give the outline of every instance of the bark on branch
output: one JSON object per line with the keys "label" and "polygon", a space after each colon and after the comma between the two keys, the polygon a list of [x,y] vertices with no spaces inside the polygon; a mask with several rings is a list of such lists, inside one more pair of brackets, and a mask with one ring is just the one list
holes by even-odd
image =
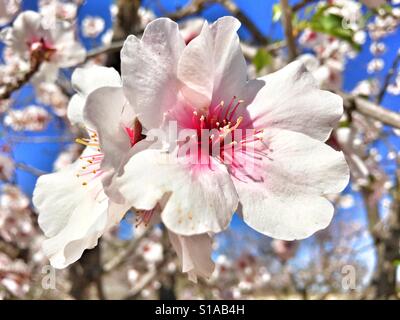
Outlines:
{"label": "bark on branch", "polygon": [[282,18],[285,36],[288,49],[288,57],[289,61],[293,61],[297,56],[297,49],[295,39],[293,32],[292,19],[292,9],[288,2],[288,0],[280,0],[281,7],[282,13]]}
{"label": "bark on branch", "polygon": [[383,124],[391,126],[396,128],[400,128],[400,114],[387,109],[361,97],[357,97],[341,92],[337,92],[342,96],[344,100],[344,107],[348,109],[356,111],[363,115],[378,121],[382,122]]}

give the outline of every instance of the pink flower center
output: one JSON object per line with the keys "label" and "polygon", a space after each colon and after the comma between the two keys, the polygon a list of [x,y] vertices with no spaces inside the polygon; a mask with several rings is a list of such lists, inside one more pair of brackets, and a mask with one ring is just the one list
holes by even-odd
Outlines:
{"label": "pink flower center", "polygon": [[42,54],[45,60],[49,61],[57,49],[55,48],[51,42],[47,41],[42,37],[43,38],[37,39],[39,38],[34,38],[30,41],[28,41],[27,45],[31,54],[38,53]]}
{"label": "pink flower center", "polygon": [[222,101],[214,106],[210,106],[203,114],[198,111],[191,111],[192,114],[187,113],[183,117],[175,114],[171,116],[178,120],[179,125],[187,129],[193,130],[197,133],[191,137],[191,143],[197,144],[197,152],[195,157],[188,153],[181,144],[179,149],[185,151],[179,155],[189,156],[197,163],[206,164],[210,164],[210,157],[215,158],[221,162],[237,170],[241,168],[253,166],[257,160],[261,160],[260,156],[260,152],[254,149],[256,142],[262,141],[263,130],[254,129],[250,120],[246,118],[241,106],[244,101],[238,99],[235,95],[227,105]]}
{"label": "pink flower center", "polygon": [[130,140],[131,146],[132,147],[138,142],[143,139],[142,132],[142,126],[140,122],[136,119],[135,120],[132,127],[123,126],[125,127],[123,127]]}

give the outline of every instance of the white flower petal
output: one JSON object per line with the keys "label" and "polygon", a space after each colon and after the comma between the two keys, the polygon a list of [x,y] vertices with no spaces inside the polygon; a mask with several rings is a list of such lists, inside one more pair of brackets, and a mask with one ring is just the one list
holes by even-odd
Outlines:
{"label": "white flower petal", "polygon": [[108,201],[106,200],[99,202],[89,197],[85,197],[71,214],[63,229],[56,235],[44,241],[43,246],[43,250],[50,261],[52,266],[56,268],[63,268],[76,261],[80,258],[84,250],[92,248],[97,245],[98,238],[103,234],[107,227],[108,205]]}
{"label": "white flower petal", "polygon": [[[92,180],[84,187],[81,182],[76,176],[78,161],[65,169],[56,173],[41,176],[38,180],[34,191],[33,202],[39,214],[38,224],[48,238],[43,244],[44,252],[49,258],[53,266],[57,268],[63,268],[74,262],[80,258],[84,250],[95,246],[99,237],[108,229],[120,221],[130,206],[124,203],[119,204],[109,201],[103,191],[100,177]],[[89,147],[82,155],[86,155],[90,151]]]}
{"label": "white flower petal", "polygon": [[202,234],[191,236],[181,236],[170,231],[168,233],[171,242],[178,256],[182,266],[182,272],[188,272],[190,280],[197,283],[197,277],[200,276],[206,278],[210,277],[214,269],[214,264],[211,259],[212,249],[212,238],[207,234]]}
{"label": "white flower petal", "polygon": [[29,48],[26,41],[30,41],[33,39],[38,39],[42,36],[44,31],[41,24],[41,15],[36,12],[27,10],[18,15],[18,16],[13,23],[13,25],[7,38],[7,44],[10,45],[14,52],[23,57],[27,57],[24,55],[28,52]]}
{"label": "white flower petal", "polygon": [[301,62],[295,61],[278,71],[259,79],[265,81],[265,85],[258,93],[254,99],[246,109],[253,121],[253,126],[260,129],[279,128],[304,133],[318,140],[325,141],[340,118],[343,112],[343,103],[341,97],[332,93],[318,89],[314,79]]}
{"label": "white flower petal", "polygon": [[183,52],[178,67],[178,77],[184,84],[182,91],[186,99],[190,104],[198,109],[205,109],[209,107],[210,103],[217,104],[223,100],[230,100],[233,96],[237,95],[239,91],[244,85],[247,79],[247,69],[245,60],[241,50],[239,38],[236,31],[240,28],[240,23],[236,18],[230,17],[224,17],[219,19],[210,26],[205,23],[200,34],[190,42]]}
{"label": "white flower petal", "polygon": [[71,98],[68,104],[67,112],[67,116],[70,122],[74,125],[83,123],[83,111],[85,104],[86,100],[84,96],[79,94],[74,94]]}
{"label": "white flower petal", "polygon": [[43,62],[39,68],[39,70],[35,73],[31,79],[32,84],[37,88],[40,85],[47,82],[48,83],[53,83],[57,80],[59,69],[57,65],[53,63],[49,62]]}
{"label": "white flower petal", "polygon": [[85,68],[76,68],[71,78],[72,85],[77,92],[70,100],[67,113],[69,119],[72,124],[78,124],[83,123],[83,111],[87,96],[96,89],[103,87],[121,87],[122,85],[120,76],[116,69],[99,66],[93,66]]}
{"label": "white flower petal", "polygon": [[121,163],[121,158],[123,158],[124,154],[128,153],[131,147],[131,143],[128,134],[125,132],[122,121],[133,125],[135,118],[133,111],[130,107],[124,95],[122,88],[110,87],[103,87],[94,91],[87,97],[87,101],[84,110],[84,121],[91,129],[95,129],[98,135],[101,149],[104,154],[104,158],[101,165],[103,169],[110,169],[117,170]]}
{"label": "white flower petal", "polygon": [[48,238],[54,236],[64,228],[72,213],[83,200],[86,194],[85,192],[82,192],[82,186],[78,179],[75,177],[77,170],[77,164],[73,164],[62,170],[55,173],[43,175],[37,180],[33,195],[33,203],[39,213],[38,224]]}
{"label": "white flower petal", "polygon": [[137,209],[151,210],[163,199],[167,198],[161,217],[167,228],[178,234],[185,235],[199,234],[209,232],[218,232],[225,229],[229,224],[233,213],[237,207],[238,201],[236,192],[225,166],[217,163],[212,163],[213,169],[204,169],[200,172],[193,172],[191,166],[172,162],[168,154],[156,150],[145,150],[133,156],[125,166],[123,175],[116,179],[121,193],[132,206]]}
{"label": "white flower petal", "polygon": [[133,107],[144,127],[149,129],[159,126],[163,119],[163,113],[176,105],[179,86],[176,76],[178,60],[185,45],[184,41],[178,30],[178,25],[170,19],[164,18],[160,18],[149,23],[144,32],[142,39],[140,40],[134,36],[129,36],[125,42],[121,52],[121,65],[123,84],[126,96]]}
{"label": "white flower petal", "polygon": [[85,96],[89,95],[90,93],[99,88],[104,87],[121,87],[122,85],[121,79],[119,73],[113,68],[98,66],[91,66],[86,68],[76,68],[73,74],[71,81],[72,85],[77,92]]}
{"label": "white flower petal", "polygon": [[342,152],[338,152],[321,142],[300,133],[276,129],[267,130],[263,140],[265,144],[264,150],[267,154],[259,168],[261,177],[258,181],[233,179],[239,196],[244,221],[256,230],[266,235],[283,240],[290,240],[306,238],[315,232],[326,227],[329,223],[333,214],[333,207],[324,195],[341,192],[349,182],[349,170]]}

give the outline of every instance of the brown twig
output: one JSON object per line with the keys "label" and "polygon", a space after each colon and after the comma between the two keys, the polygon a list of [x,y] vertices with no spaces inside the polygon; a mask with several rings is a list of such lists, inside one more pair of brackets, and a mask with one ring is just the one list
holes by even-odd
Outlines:
{"label": "brown twig", "polygon": [[103,274],[108,273],[114,270],[124,264],[129,256],[135,252],[139,245],[142,239],[148,235],[151,232],[152,228],[148,227],[140,236],[130,242],[127,247],[118,254],[114,256],[111,260],[104,264],[103,270]]}
{"label": "brown twig", "polygon": [[383,124],[391,126],[400,129],[400,114],[389,110],[383,107],[365,99],[360,97],[355,97],[342,92],[336,92],[343,97],[344,101],[344,107],[358,112],[363,115],[378,121],[382,122]]}
{"label": "brown twig", "polygon": [[293,32],[292,19],[292,9],[289,4],[287,0],[280,0],[281,8],[283,14],[282,17],[283,24],[286,41],[288,48],[288,57],[289,61],[293,61],[297,56],[297,51],[295,39]]}
{"label": "brown twig", "polygon": [[308,5],[314,3],[318,1],[316,0],[303,0],[297,3],[292,6],[292,11],[295,12],[296,12],[302,9]]}
{"label": "brown twig", "polygon": [[160,270],[170,262],[170,260],[166,258],[164,258],[164,260],[155,267],[142,276],[140,279],[129,293],[123,300],[132,300],[136,299],[143,289],[153,281],[160,274]]}
{"label": "brown twig", "polygon": [[19,162],[15,164],[16,168],[17,168],[26,172],[30,173],[35,176],[39,176],[49,173],[31,166],[24,163]]}
{"label": "brown twig", "polygon": [[69,134],[68,135],[58,136],[30,136],[32,137],[26,136],[8,135],[7,140],[11,143],[61,143],[70,142],[75,139],[75,138],[76,137]]}
{"label": "brown twig", "polygon": [[218,2],[224,6],[231,14],[240,20],[243,24],[250,32],[253,35],[254,39],[262,45],[267,45],[268,41],[267,37],[263,35],[261,31],[258,28],[247,15],[243,13],[240,9],[233,1],[229,0],[219,0],[216,2]]}
{"label": "brown twig", "polygon": [[123,46],[125,40],[121,41],[118,41],[114,42],[109,45],[103,47],[97,48],[94,49],[88,52],[86,56],[86,61],[99,55],[103,54],[107,54],[116,52],[120,51]]}
{"label": "brown twig", "polygon": [[392,80],[393,76],[395,75],[400,63],[400,51],[399,51],[396,56],[393,62],[391,67],[388,72],[384,80],[382,87],[375,100],[377,104],[381,104],[382,101],[387,91],[387,89],[389,85]]}
{"label": "brown twig", "polygon": [[37,60],[37,62],[34,58],[32,61],[30,70],[21,77],[14,82],[13,83],[9,83],[5,85],[3,90],[0,94],[0,100],[5,100],[10,98],[13,92],[17,91],[19,89],[25,84],[30,81],[30,80],[39,69],[41,65],[42,61],[43,60]]}
{"label": "brown twig", "polygon": [[173,20],[178,20],[183,18],[189,16],[197,14],[205,8],[205,7],[214,2],[215,1],[209,0],[193,0],[175,12],[167,14],[166,16]]}

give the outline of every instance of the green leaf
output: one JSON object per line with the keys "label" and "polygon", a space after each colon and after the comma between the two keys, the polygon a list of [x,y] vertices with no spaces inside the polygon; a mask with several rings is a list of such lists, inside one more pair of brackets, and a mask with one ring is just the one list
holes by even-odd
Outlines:
{"label": "green leaf", "polygon": [[264,49],[259,49],[256,54],[252,61],[252,62],[256,68],[256,71],[259,72],[265,67],[271,64],[273,59],[272,55],[267,51]]}
{"label": "green leaf", "polygon": [[342,17],[332,14],[328,14],[326,15],[322,15],[319,19],[320,26],[321,26],[323,30],[330,31],[342,27]]}
{"label": "green leaf", "polygon": [[400,259],[397,259],[393,261],[393,265],[397,267],[400,267]]}
{"label": "green leaf", "polygon": [[348,28],[344,28],[343,23],[343,17],[333,14],[327,14],[323,11],[319,10],[312,18],[310,22],[310,27],[315,31],[328,34],[340,39],[346,41],[352,45],[355,50],[360,50],[360,45],[354,42],[353,39],[354,31]]}

